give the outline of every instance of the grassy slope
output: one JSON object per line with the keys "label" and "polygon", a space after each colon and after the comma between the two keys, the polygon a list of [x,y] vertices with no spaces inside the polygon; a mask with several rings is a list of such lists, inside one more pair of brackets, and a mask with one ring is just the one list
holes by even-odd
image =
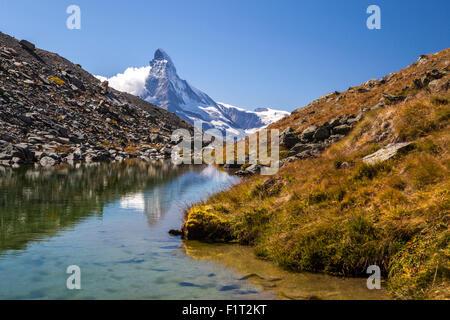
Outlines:
{"label": "grassy slope", "polygon": [[[394,81],[366,93],[346,92],[339,102],[341,111],[332,110],[330,98],[326,97],[272,126],[283,129],[307,117],[308,123],[295,128],[299,130],[310,124],[320,124],[339,114],[355,113],[363,106],[372,106],[378,102],[382,92],[411,95],[407,101],[369,112],[365,118],[346,139],[332,146],[318,159],[310,159],[288,164],[274,177],[259,176],[246,180],[228,191],[217,194],[205,202],[192,207],[187,213],[184,230],[186,238],[219,241],[236,241],[254,246],[256,254],[262,258],[269,259],[283,267],[295,271],[311,271],[350,276],[365,275],[368,265],[377,264],[382,268],[392,294],[398,298],[450,298],[450,232],[448,227],[450,207],[449,153],[450,133],[450,96],[446,91],[435,95],[424,89],[412,89],[412,80],[433,69],[448,67],[450,50],[433,55],[425,66],[414,64],[395,75]],[[371,166],[362,163],[362,159],[390,142],[415,141],[414,150],[383,163]]]}

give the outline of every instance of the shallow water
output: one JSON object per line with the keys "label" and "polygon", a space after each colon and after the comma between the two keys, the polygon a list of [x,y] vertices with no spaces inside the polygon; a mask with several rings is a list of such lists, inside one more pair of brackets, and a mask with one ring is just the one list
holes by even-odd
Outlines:
{"label": "shallow water", "polygon": [[[321,281],[315,288],[314,275],[305,275],[310,281],[291,284],[304,286],[303,294],[285,289],[275,290],[264,283],[277,269],[268,272],[268,265],[260,265],[248,249],[237,246],[204,245],[193,242],[184,243],[177,237],[170,237],[167,230],[180,228],[184,208],[236,183],[238,179],[210,166],[173,166],[169,161],[150,164],[138,162],[44,169],[30,168],[12,169],[0,167],[0,299],[269,299],[290,297],[301,298],[317,295],[327,298]],[[66,286],[67,275],[66,268],[75,264],[81,268],[81,290],[68,290]],[[251,263],[259,274],[243,279],[249,273],[257,273],[240,266]],[[347,298],[355,285],[349,284],[338,297]],[[229,255],[234,259],[217,259]],[[358,296],[365,291],[357,289]],[[281,287],[282,281],[275,285]]]}
{"label": "shallow water", "polygon": [[276,298],[281,299],[311,300],[315,299],[334,300],[381,300],[389,298],[385,290],[367,290],[367,279],[361,278],[343,278],[330,276],[322,274],[302,273],[294,273],[286,271],[278,267],[271,262],[257,259],[253,252],[252,248],[238,245],[229,245],[207,244],[194,241],[190,241],[185,243],[186,252],[192,257],[200,261],[213,261],[220,265],[234,269],[242,275],[241,281],[248,281],[269,293],[272,293]]}

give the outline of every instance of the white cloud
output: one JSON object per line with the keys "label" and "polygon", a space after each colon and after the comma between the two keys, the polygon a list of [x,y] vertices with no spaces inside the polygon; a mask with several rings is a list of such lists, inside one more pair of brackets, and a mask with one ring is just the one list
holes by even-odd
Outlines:
{"label": "white cloud", "polygon": [[108,81],[108,78],[102,76],[96,75],[94,76],[102,82],[107,81]]}
{"label": "white cloud", "polygon": [[108,78],[101,76],[96,76],[96,78],[102,81],[109,81],[109,86],[117,90],[127,92],[134,95],[138,96],[142,94],[145,90],[145,83],[146,79],[149,74],[151,66],[137,68],[133,67],[127,68],[124,73],[120,73],[110,78]]}

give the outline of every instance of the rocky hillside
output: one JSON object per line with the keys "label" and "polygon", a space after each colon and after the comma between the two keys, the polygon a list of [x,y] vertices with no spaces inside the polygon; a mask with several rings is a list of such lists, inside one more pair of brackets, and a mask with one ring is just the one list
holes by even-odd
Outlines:
{"label": "rocky hillside", "polygon": [[[426,97],[430,94],[439,94],[449,89],[448,75],[450,50],[446,50],[432,55],[422,55],[417,62],[398,72],[393,72],[380,79],[372,79],[359,86],[351,87],[345,92],[333,92],[317,99],[303,108],[297,109],[290,115],[268,126],[268,129],[279,129],[282,133],[280,137],[281,155],[281,165],[301,159],[320,157],[323,151],[346,137],[358,123],[362,121],[368,112],[422,97]],[[382,129],[377,132],[376,142],[383,142],[393,143],[399,140],[392,132],[391,123],[386,123]],[[238,171],[238,175],[246,176],[256,174],[261,170],[261,165],[244,165],[242,170]]]}
{"label": "rocky hillside", "polygon": [[[450,60],[450,48],[438,53],[420,56],[417,62],[397,72],[393,72],[380,79],[371,79],[361,85],[348,88],[345,92],[334,91],[319,98],[302,108],[293,111],[291,115],[269,126],[269,128],[276,128],[282,130],[289,128],[298,133],[302,133],[306,129],[311,130],[310,126],[321,127],[322,137],[330,138],[334,135],[346,134],[350,131],[348,127],[341,127],[336,130],[334,126],[343,125],[335,119],[339,117],[357,118],[345,124],[351,126],[362,119],[363,114],[370,110],[374,110],[388,106],[410,101],[414,98],[418,98],[433,94],[446,92],[449,88],[448,76]],[[379,137],[379,141],[385,140],[385,136]]]}
{"label": "rocky hillside", "polygon": [[56,54],[39,49],[27,41],[19,41],[0,32],[0,163],[4,165],[17,165],[38,162],[46,167],[63,162],[120,160],[139,157],[145,160],[160,158],[170,155],[170,136],[173,130],[180,128],[191,128],[191,125],[169,112],[134,96],[109,88],[106,82],[102,83],[83,69]]}
{"label": "rocky hillside", "polygon": [[343,92],[334,92],[322,97],[271,126],[285,131],[281,134],[283,165],[278,174],[269,177],[253,176],[227,191],[217,194],[205,202],[194,206],[186,212],[186,221],[182,230],[185,238],[212,241],[234,241],[254,246],[256,256],[268,259],[289,270],[321,272],[346,276],[365,276],[368,265],[379,265],[392,296],[399,299],[450,298],[450,157],[449,153],[450,133],[450,49],[438,53],[421,56],[418,61],[398,72],[392,73],[379,80],[372,80]]}

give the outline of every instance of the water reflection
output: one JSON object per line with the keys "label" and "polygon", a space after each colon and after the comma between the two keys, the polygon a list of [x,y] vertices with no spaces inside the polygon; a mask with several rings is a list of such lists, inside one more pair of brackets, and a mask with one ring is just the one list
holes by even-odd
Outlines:
{"label": "water reflection", "polygon": [[[123,196],[120,200],[120,206],[124,209],[135,210],[143,212],[147,217],[149,226],[155,226],[159,222],[170,207],[174,205],[173,200],[177,198],[177,195],[191,189],[195,185],[199,185],[211,183],[215,185],[220,185],[229,174],[220,171],[212,166],[191,166],[180,174],[177,179],[169,182],[167,181],[163,184],[154,185],[149,189],[144,191]],[[184,199],[185,202],[180,202],[176,204],[179,210],[185,208],[192,203],[191,199]],[[207,195],[219,190],[211,190],[207,189],[201,192]]]}
{"label": "water reflection", "polygon": [[[0,299],[262,299],[278,297],[299,299],[316,298],[337,299],[358,298],[383,298],[382,292],[368,293],[361,280],[343,280],[317,275],[293,275],[280,270],[270,263],[257,260],[248,247],[212,245],[187,242],[183,248],[180,238],[168,236],[168,230],[181,226],[181,207],[206,199],[208,195],[236,183],[238,179],[213,167],[197,166],[174,166],[169,162],[148,163],[129,162],[77,167],[4,169],[0,175]],[[67,266],[76,264],[83,270],[82,291],[70,291],[66,289]]]}
{"label": "water reflection", "polygon": [[[203,166],[174,166],[170,161],[150,163],[131,161],[122,163],[87,165],[76,168],[68,166],[47,169],[30,167],[17,169],[3,168],[0,172],[0,255],[7,250],[24,250],[30,241],[39,241],[54,236],[64,229],[72,228],[79,222],[89,217],[95,216],[102,217],[105,204],[121,198],[121,206],[125,208],[132,208],[144,211],[149,218],[149,223],[153,224],[162,218],[164,198],[169,199],[171,195],[165,191],[165,185],[188,172],[205,170]],[[142,190],[150,190],[147,195]]]}
{"label": "water reflection", "polygon": [[[202,166],[186,166],[174,167],[169,161],[152,164],[138,162],[56,168],[48,170],[33,168],[25,168],[17,170],[5,169],[0,175],[0,299],[238,299],[253,299],[271,297],[249,283],[240,281],[241,276],[218,265],[194,261],[185,254],[179,237],[169,237],[168,230],[181,227],[182,213],[179,207],[206,199],[209,194],[236,183],[238,179],[214,168]],[[71,291],[66,288],[66,270],[69,265],[78,265],[82,271],[82,290]]]}

